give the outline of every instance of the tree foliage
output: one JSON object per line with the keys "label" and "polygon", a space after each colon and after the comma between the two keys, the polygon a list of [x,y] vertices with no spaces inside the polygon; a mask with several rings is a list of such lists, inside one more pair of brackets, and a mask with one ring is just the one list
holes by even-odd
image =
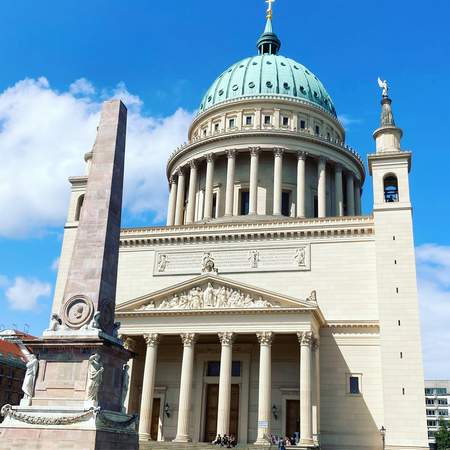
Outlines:
{"label": "tree foliage", "polygon": [[450,429],[449,422],[441,418],[439,424],[439,428],[437,432],[435,433],[435,437],[437,448],[437,450],[446,450],[450,449]]}

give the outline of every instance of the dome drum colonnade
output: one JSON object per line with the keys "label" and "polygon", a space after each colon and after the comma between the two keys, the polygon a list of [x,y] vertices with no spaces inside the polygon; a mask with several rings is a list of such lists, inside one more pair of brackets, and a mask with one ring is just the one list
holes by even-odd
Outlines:
{"label": "dome drum colonnade", "polygon": [[[197,221],[216,219],[222,216],[231,217],[243,213],[242,206],[234,204],[240,201],[239,195],[242,185],[248,187],[248,208],[244,214],[257,215],[259,210],[268,211],[270,204],[268,197],[263,208],[258,208],[258,201],[262,199],[258,194],[258,188],[263,186],[272,198],[272,215],[277,216],[283,215],[300,218],[311,216],[323,217],[330,216],[352,216],[361,214],[361,180],[354,172],[343,167],[341,163],[328,159],[324,156],[313,155],[308,152],[277,147],[254,147],[230,149],[220,152],[210,152],[196,159],[192,159],[178,168],[170,178],[170,189],[167,225],[176,225],[191,224]],[[245,165],[249,175],[241,180],[236,180],[236,161],[239,156],[241,162],[246,157],[249,161]],[[274,181],[260,178],[260,156],[272,153],[272,162],[264,161],[265,175],[269,170]],[[217,163],[225,158],[225,185],[222,189],[215,175]],[[317,193],[317,203],[313,211],[307,214],[306,197]],[[288,167],[295,164],[295,181],[290,176],[289,185],[284,184]],[[288,200],[288,207],[283,211],[283,192]],[[307,182],[310,178],[316,184],[313,189],[309,188]],[[316,174],[307,174],[307,164],[310,170]],[[332,182],[334,186],[326,186]],[[199,186],[202,179],[203,185]],[[203,195],[199,197],[200,191]]]}

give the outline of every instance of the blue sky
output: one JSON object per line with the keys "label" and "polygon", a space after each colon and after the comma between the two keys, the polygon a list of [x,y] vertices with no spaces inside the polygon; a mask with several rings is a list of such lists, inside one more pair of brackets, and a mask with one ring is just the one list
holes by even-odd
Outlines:
{"label": "blue sky", "polygon": [[[0,209],[3,213],[0,228],[0,327],[29,324],[32,332],[39,334],[47,323],[68,197],[67,176],[83,173],[82,155],[92,146],[100,101],[113,96],[123,96],[130,110],[124,218],[124,226],[160,223],[165,215],[165,185],[162,181],[166,157],[184,138],[189,121],[207,87],[227,66],[256,52],[255,43],[264,26],[264,0],[247,0],[238,2],[180,1],[42,0],[37,8],[35,1],[3,2],[0,8],[0,51],[2,66],[0,73]],[[365,156],[373,150],[372,132],[378,126],[380,108],[377,76],[390,80],[396,122],[404,131],[403,148],[414,151],[411,180],[421,296],[426,372],[428,376],[449,378],[450,365],[439,362],[439,354],[449,354],[442,341],[450,337],[447,325],[450,315],[450,239],[448,234],[450,214],[447,181],[450,163],[448,152],[450,45],[447,20],[450,15],[450,3],[446,0],[433,0],[432,5],[417,1],[394,1],[318,0],[309,3],[296,0],[277,0],[274,6],[274,27],[282,42],[281,53],[301,62],[315,73],[327,88],[347,129],[347,142]],[[372,199],[370,176],[364,186],[364,212],[370,214]]]}

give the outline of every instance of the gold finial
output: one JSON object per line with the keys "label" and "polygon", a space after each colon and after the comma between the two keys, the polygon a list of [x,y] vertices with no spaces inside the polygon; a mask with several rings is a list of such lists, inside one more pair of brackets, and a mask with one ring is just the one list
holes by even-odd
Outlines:
{"label": "gold finial", "polygon": [[274,4],[275,0],[266,0],[267,5],[268,4],[267,14],[266,18],[271,20],[273,15],[272,4],[273,2]]}

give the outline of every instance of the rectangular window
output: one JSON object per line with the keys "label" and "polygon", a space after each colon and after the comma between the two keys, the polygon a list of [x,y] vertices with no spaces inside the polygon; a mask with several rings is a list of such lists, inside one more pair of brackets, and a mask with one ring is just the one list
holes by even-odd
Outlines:
{"label": "rectangular window", "polygon": [[438,404],[441,405],[447,405],[448,403],[447,399],[438,399]]}
{"label": "rectangular window", "polygon": [[252,125],[252,116],[246,116],[245,121],[246,119],[246,125]]}
{"label": "rectangular window", "polygon": [[428,420],[427,423],[428,426],[433,427],[437,425],[437,421],[435,420]]}
{"label": "rectangular window", "polygon": [[206,136],[207,134],[207,129],[204,129],[203,132],[203,136]]}
{"label": "rectangular window", "polygon": [[289,217],[290,215],[290,192],[288,191],[283,191],[282,194],[282,215],[285,216]]}
{"label": "rectangular window", "polygon": [[305,129],[306,128],[306,124],[305,120],[300,120],[300,127],[301,129]]}
{"label": "rectangular window", "polygon": [[349,393],[354,395],[359,394],[360,394],[360,380],[358,376],[350,376],[349,379]]}
{"label": "rectangular window", "polygon": [[429,416],[434,416],[435,414],[435,410],[433,410],[427,409],[426,411],[426,415]]}
{"label": "rectangular window", "polygon": [[235,126],[235,119],[233,118],[234,119],[229,119],[229,128],[234,128]]}
{"label": "rectangular window", "polygon": [[426,399],[426,405],[434,405],[434,400],[432,399]]}
{"label": "rectangular window", "polygon": [[285,116],[283,116],[282,119],[282,125],[286,127],[289,125],[289,118]]}
{"label": "rectangular window", "polygon": [[439,410],[438,414],[440,415],[438,416],[448,416],[448,410]]}
{"label": "rectangular window", "polygon": [[320,135],[320,128],[317,124],[315,127],[315,133],[317,136]]}
{"label": "rectangular window", "polygon": [[240,193],[240,215],[248,215],[249,211],[249,191],[247,190],[242,190]]}
{"label": "rectangular window", "polygon": [[269,115],[265,115],[264,118],[264,124],[266,125],[270,125],[271,123],[271,116]]}
{"label": "rectangular window", "polygon": [[217,193],[215,193],[213,194],[212,211],[212,217],[213,219],[217,218]]}
{"label": "rectangular window", "polygon": [[214,126],[214,131],[217,132],[219,131],[219,123],[216,123]]}
{"label": "rectangular window", "polygon": [[[208,361],[207,364],[206,376],[216,377],[220,376],[220,361]],[[239,361],[232,361],[232,376],[235,377],[239,377],[241,374],[241,362]]]}

